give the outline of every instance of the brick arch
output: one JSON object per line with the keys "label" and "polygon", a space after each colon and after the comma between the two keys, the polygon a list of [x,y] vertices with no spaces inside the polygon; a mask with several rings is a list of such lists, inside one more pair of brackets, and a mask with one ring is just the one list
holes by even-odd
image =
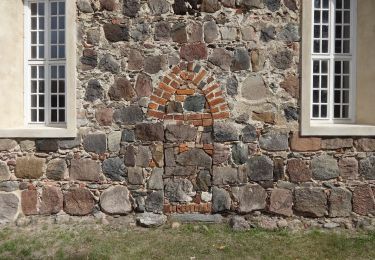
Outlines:
{"label": "brick arch", "polygon": [[[214,120],[219,120],[229,118],[230,114],[229,108],[219,83],[201,65],[193,63],[184,63],[176,66],[164,75],[163,79],[154,88],[148,108],[148,117],[155,118],[162,120],[172,120],[176,122],[187,122],[192,124],[195,126],[208,126],[212,125]],[[183,108],[185,99],[189,96],[193,96],[195,95],[204,95],[206,102],[205,107],[203,111],[197,112],[182,111],[182,113],[175,112],[171,113],[167,113],[167,107],[170,101],[180,102]]]}

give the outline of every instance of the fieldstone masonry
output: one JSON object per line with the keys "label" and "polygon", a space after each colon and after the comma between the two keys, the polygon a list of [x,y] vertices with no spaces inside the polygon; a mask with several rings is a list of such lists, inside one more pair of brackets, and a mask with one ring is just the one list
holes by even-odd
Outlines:
{"label": "fieldstone masonry", "polygon": [[157,226],[166,221],[165,214],[184,213],[190,217],[197,213],[251,214],[255,212],[289,218],[295,216],[335,218],[347,217],[356,218],[375,213],[375,138],[329,138],[301,137],[299,133],[300,61],[300,21],[301,5],[299,0],[199,0],[77,0],[78,30],[77,55],[79,56],[77,94],[77,137],[73,139],[0,139],[0,223],[13,221],[22,216],[63,214],[82,216],[101,212],[112,215],[138,214],[138,224]]}

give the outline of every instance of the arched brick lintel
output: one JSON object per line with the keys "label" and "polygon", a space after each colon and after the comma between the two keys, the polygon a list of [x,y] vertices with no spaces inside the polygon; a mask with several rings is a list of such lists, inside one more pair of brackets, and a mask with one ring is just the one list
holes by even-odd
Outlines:
{"label": "arched brick lintel", "polygon": [[[207,126],[212,125],[214,120],[222,120],[230,117],[230,113],[229,108],[220,85],[201,65],[193,63],[188,63],[185,67],[187,68],[183,70],[179,64],[166,73],[163,78],[154,89],[150,99],[151,100],[148,107],[148,116],[162,120],[189,121],[196,126]],[[180,102],[183,102],[187,96],[191,96],[197,94],[204,95],[209,108],[205,111],[200,113],[194,112],[177,113],[167,114],[166,111],[166,107],[167,103],[173,100]]]}

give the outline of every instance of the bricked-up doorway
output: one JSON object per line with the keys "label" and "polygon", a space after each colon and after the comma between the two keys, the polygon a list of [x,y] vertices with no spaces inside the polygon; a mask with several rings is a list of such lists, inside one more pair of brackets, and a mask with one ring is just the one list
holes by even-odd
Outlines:
{"label": "bricked-up doorway", "polygon": [[213,141],[213,124],[215,120],[227,119],[230,115],[229,108],[223,96],[223,91],[218,83],[209,74],[204,68],[197,64],[191,63],[183,63],[168,72],[154,89],[148,109],[148,117],[156,119],[163,122],[165,131],[164,154],[165,163],[163,176],[164,182],[164,213],[170,213],[175,212],[179,213],[194,212],[207,213],[211,212],[211,205],[210,200],[211,194],[213,155],[214,150]]}

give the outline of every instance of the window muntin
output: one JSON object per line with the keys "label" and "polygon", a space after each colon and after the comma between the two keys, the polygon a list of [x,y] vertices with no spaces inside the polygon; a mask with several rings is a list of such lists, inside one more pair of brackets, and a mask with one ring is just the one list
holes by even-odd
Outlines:
{"label": "window muntin", "polygon": [[355,84],[353,75],[355,63],[354,60],[354,45],[353,28],[354,14],[353,10],[355,0],[314,0],[312,17],[313,21],[313,37],[311,61],[312,65],[311,119],[315,121],[319,121],[335,123],[353,121],[354,115],[354,98]]}
{"label": "window muntin", "polygon": [[26,113],[28,124],[56,125],[64,125],[66,121],[66,69],[65,38],[66,19],[65,0],[30,0],[28,3],[29,15],[25,15],[25,23],[27,59],[26,77],[28,84],[25,91],[26,95],[25,100],[28,105]]}

